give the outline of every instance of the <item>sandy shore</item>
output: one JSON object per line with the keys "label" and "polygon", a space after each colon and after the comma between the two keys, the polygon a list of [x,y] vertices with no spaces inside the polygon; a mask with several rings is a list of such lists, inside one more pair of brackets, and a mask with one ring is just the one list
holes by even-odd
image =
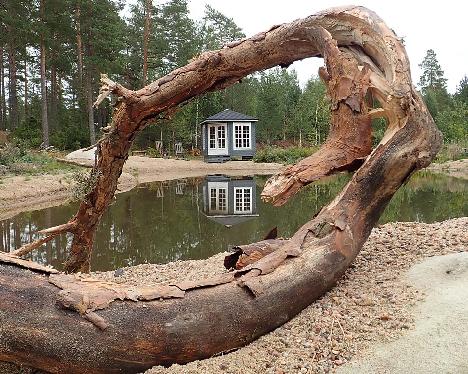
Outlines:
{"label": "sandy shore", "polygon": [[[119,179],[118,192],[128,191],[141,183],[202,176],[210,174],[224,174],[233,176],[255,174],[273,174],[285,167],[280,164],[273,164],[255,163],[251,161],[233,161],[220,164],[209,164],[199,160],[180,160],[130,156],[125,165],[123,173]],[[29,176],[18,176],[2,178],[0,185],[0,219],[6,219],[24,211],[40,209],[65,203],[70,195],[70,188],[73,183],[72,174],[64,174]],[[77,163],[91,165],[93,161],[87,160],[76,160]]]}
{"label": "sandy shore", "polygon": [[[170,368],[156,367],[146,372],[152,374],[197,373],[328,373],[342,367],[343,373],[401,373],[400,366],[390,366],[393,359],[397,360],[406,354],[405,346],[412,345],[406,364],[412,360],[418,366],[420,361],[413,359],[421,354],[435,355],[431,362],[439,361],[443,364],[432,366],[426,364],[425,371],[410,370],[410,372],[438,373],[442,372],[463,373],[468,372],[464,359],[468,324],[459,319],[450,318],[456,309],[459,317],[468,309],[468,298],[466,294],[466,279],[468,268],[460,277],[455,277],[457,262],[431,263],[414,267],[410,272],[419,276],[408,276],[408,269],[430,257],[468,251],[468,217],[433,224],[411,223],[392,223],[375,228],[356,261],[336,287],[285,325],[247,346],[232,353],[184,365],[174,365]],[[174,280],[199,278],[223,272],[222,261],[224,254],[219,254],[206,260],[178,262],[162,265],[141,265],[125,269],[122,277],[114,277],[114,272],[96,273],[97,277],[135,284],[144,284]],[[450,299],[440,297],[445,291],[447,282],[458,289],[451,294],[458,301],[458,309],[450,305],[440,305]],[[410,343],[419,333],[425,336],[424,343],[415,344]],[[363,361],[366,369],[349,365]],[[445,352],[439,347],[446,346],[445,342],[450,342],[450,350]],[[438,339],[427,337],[434,333],[434,329],[439,332]],[[383,356],[381,361],[373,362],[378,356],[374,348]],[[394,342],[393,349],[386,349],[387,342]],[[447,355],[453,356],[452,364],[447,363]],[[435,324],[424,322],[430,316]],[[454,275],[443,281],[444,274]],[[464,296],[460,297],[460,289],[465,289]],[[463,266],[468,267],[466,255]]]}
{"label": "sandy shore", "polygon": [[464,179],[468,179],[468,159],[462,159],[455,161],[451,161],[439,164],[438,163],[434,163],[430,165],[425,169],[432,172],[444,174],[453,177]]}
{"label": "sandy shore", "polygon": [[[142,183],[192,177],[197,177],[212,174],[223,174],[235,176],[254,174],[273,174],[283,169],[284,165],[272,163],[256,163],[249,161],[233,161],[220,164],[209,164],[199,160],[181,160],[130,156],[125,165],[124,170],[119,180],[118,192],[125,192]],[[70,195],[70,188],[73,183],[72,174],[63,174],[28,176],[18,176],[2,178],[0,184],[0,220],[9,218],[23,211],[35,210],[58,205],[65,203]],[[426,169],[432,172],[440,173],[459,178],[468,179],[468,159],[464,159],[440,164],[432,164]],[[92,165],[93,161],[88,159],[73,159],[76,164]]]}

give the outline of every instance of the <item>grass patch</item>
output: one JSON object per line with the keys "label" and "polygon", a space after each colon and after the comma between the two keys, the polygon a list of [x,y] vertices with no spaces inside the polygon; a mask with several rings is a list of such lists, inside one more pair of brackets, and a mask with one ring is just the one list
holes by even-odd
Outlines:
{"label": "grass patch", "polygon": [[267,146],[257,151],[254,157],[254,162],[275,163],[291,164],[311,155],[312,154],[317,151],[318,148],[314,147],[293,147],[283,148],[272,146]]}
{"label": "grass patch", "polygon": [[25,149],[11,144],[8,144],[0,149],[0,175],[10,174],[17,175],[29,175],[52,174],[62,173],[68,171],[80,170],[80,167],[60,162],[52,155],[44,151],[37,151]]}

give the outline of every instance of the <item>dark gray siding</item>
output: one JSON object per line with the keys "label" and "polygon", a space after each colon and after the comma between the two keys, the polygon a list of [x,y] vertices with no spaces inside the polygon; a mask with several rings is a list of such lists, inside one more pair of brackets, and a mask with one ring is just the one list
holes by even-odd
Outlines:
{"label": "dark gray siding", "polygon": [[[234,188],[239,187],[251,187],[252,189],[251,202],[252,200],[252,211],[251,215],[257,215],[256,192],[256,184],[254,178],[238,179],[232,179],[229,177],[221,175],[211,175],[206,177],[203,187],[203,192],[204,210],[205,214],[210,215],[209,210],[209,206],[210,202],[209,193],[208,182],[228,182],[228,189],[227,193],[228,205],[228,210],[225,215],[239,215],[234,213],[234,207],[235,201]],[[216,215],[220,215],[218,212]]]}
{"label": "dark gray siding", "polygon": [[[252,157],[255,155],[256,147],[256,122],[251,122],[251,148],[247,149],[238,150],[234,150],[233,127],[234,122],[225,122],[227,125],[227,130],[226,139],[228,147],[228,155],[235,157]],[[202,153],[205,157],[205,159],[210,158],[218,158],[221,156],[208,155],[208,123],[203,123],[201,128],[202,134],[202,142],[203,146],[202,149]],[[223,123],[218,120],[217,123]]]}
{"label": "dark gray siding", "polygon": [[252,193],[251,197],[252,203],[252,214],[257,214],[256,197],[256,184],[254,178],[249,178],[247,179],[234,179],[230,181],[229,186],[229,197],[232,197],[229,203],[229,208],[230,214],[234,214],[234,205],[235,201],[234,188],[237,187],[252,187]]}

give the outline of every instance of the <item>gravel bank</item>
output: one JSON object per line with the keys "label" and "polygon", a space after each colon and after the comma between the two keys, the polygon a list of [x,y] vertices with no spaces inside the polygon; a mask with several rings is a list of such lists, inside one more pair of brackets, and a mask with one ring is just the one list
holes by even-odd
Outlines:
{"label": "gravel bank", "polygon": [[[378,342],[394,341],[407,331],[414,329],[415,311],[414,306],[425,298],[424,293],[410,284],[403,275],[413,265],[420,262],[425,258],[444,254],[468,251],[468,217],[433,224],[411,223],[392,223],[375,228],[354,264],[335,288],[288,323],[249,345],[232,353],[184,365],[174,365],[169,368],[155,367],[146,372],[154,374],[193,373],[327,373],[343,365]],[[136,284],[142,284],[203,277],[224,271],[222,267],[222,253],[205,260],[178,262],[162,265],[142,265],[124,269],[123,276],[115,277],[113,272],[95,273],[98,277]]]}
{"label": "gravel bank", "polygon": [[[156,367],[149,370],[145,374],[206,373],[227,373],[246,374],[269,373],[273,374],[296,373],[325,373],[337,371],[341,373],[400,373],[394,370],[394,361],[405,358],[413,363],[421,362],[417,344],[404,343],[408,336],[419,334],[421,319],[437,318],[426,323],[433,329],[430,336],[424,340],[425,354],[433,358],[424,367],[424,371],[410,371],[424,374],[446,372],[463,373],[465,350],[466,341],[460,340],[452,342],[448,338],[452,333],[468,334],[461,318],[456,321],[457,328],[449,331],[440,328],[440,321],[453,319],[453,307],[438,308],[434,314],[434,304],[427,306],[431,299],[448,300],[447,287],[457,287],[462,294],[450,293],[453,298],[449,302],[457,301],[457,313],[461,311],[465,319],[468,302],[464,283],[456,285],[454,278],[449,283],[443,284],[439,280],[448,268],[447,261],[434,258],[414,266],[424,260],[435,256],[468,251],[468,216],[435,224],[410,223],[392,223],[375,228],[354,264],[335,288],[286,324],[249,345],[234,352],[185,365],[174,365],[170,368]],[[124,269],[122,276],[115,277],[114,272],[94,273],[98,278],[139,284],[205,277],[224,271],[222,265],[223,253],[205,260],[176,262],[165,265],[141,265]],[[0,362],[0,373],[32,373],[34,370]],[[396,352],[400,355],[389,361],[387,351],[393,344],[397,345]],[[432,276],[431,272],[438,274],[439,278]],[[421,289],[427,289],[427,295]]]}

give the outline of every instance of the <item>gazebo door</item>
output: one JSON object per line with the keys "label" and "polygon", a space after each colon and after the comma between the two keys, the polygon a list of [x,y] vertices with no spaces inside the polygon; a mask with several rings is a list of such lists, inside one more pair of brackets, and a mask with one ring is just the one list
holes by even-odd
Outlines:
{"label": "gazebo door", "polygon": [[227,140],[227,124],[208,124],[208,155],[228,155]]}

